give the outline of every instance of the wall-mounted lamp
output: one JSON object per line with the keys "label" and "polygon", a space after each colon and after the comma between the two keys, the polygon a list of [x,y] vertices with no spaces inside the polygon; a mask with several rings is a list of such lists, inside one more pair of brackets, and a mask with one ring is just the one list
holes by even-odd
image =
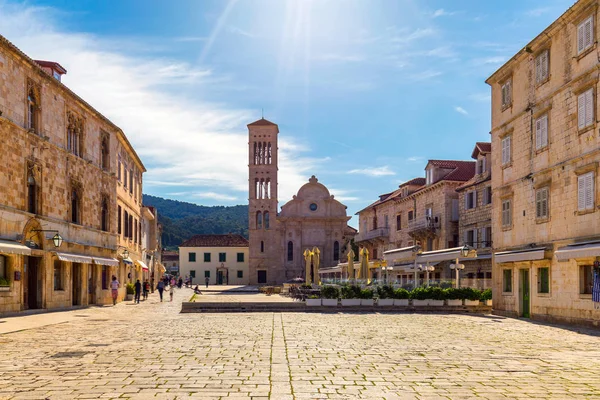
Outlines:
{"label": "wall-mounted lamp", "polygon": [[62,238],[57,230],[32,230],[32,232],[55,232],[55,234],[52,238],[53,243],[56,248],[60,247],[63,242],[63,238]]}

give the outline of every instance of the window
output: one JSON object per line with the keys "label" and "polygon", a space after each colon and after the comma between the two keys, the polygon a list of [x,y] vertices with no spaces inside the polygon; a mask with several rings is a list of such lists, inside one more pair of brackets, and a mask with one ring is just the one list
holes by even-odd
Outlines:
{"label": "window", "polygon": [[546,49],[537,56],[535,60],[535,73],[536,85],[545,82],[549,77],[549,51],[550,50]]}
{"label": "window", "polygon": [[53,276],[54,284],[54,290],[64,290],[63,281],[63,263],[59,260],[54,260],[54,272]]}
{"label": "window", "polygon": [[196,253],[194,252],[190,252],[188,255],[188,261],[191,262],[196,262]]}
{"label": "window", "polygon": [[433,170],[434,169],[430,168],[426,170],[426,184],[428,185],[433,183]]}
{"label": "window", "polygon": [[256,215],[256,225],[257,229],[262,229],[262,212],[260,211],[258,211]]}
{"label": "window", "polygon": [[339,242],[337,241],[334,242],[333,251],[333,260],[335,261],[339,261],[340,257],[340,249]]}
{"label": "window", "polygon": [[593,210],[595,201],[594,196],[594,172],[588,172],[588,173],[578,176],[578,210],[581,211],[589,210]]}
{"label": "window", "polygon": [[141,241],[142,237],[142,231],[141,222],[142,221],[138,222],[138,235],[139,233],[138,239],[138,243],[140,243],[141,245],[142,239]]}
{"label": "window", "polygon": [[402,221],[401,214],[398,214],[396,217],[396,230],[399,231],[402,229],[402,225],[401,223]]}
{"label": "window", "polygon": [[129,215],[127,211],[124,211],[124,237],[127,238],[129,237],[129,225],[128,223],[129,219]]}
{"label": "window", "polygon": [[508,80],[501,86],[502,106],[504,108],[509,107],[512,103],[512,81]]}
{"label": "window", "polygon": [[594,124],[594,119],[593,89],[591,88],[586,91],[578,95],[578,128],[583,129]]}
{"label": "window", "polygon": [[593,277],[592,273],[593,269],[591,265],[582,265],[579,267],[580,275],[580,294],[592,294],[593,282]]}
{"label": "window", "polygon": [[511,200],[504,200],[502,203],[502,226],[505,227],[510,227],[512,224],[512,215],[511,204]]}
{"label": "window", "polygon": [[226,262],[226,253],[221,252],[220,254],[219,252],[219,262]]}
{"label": "window", "polygon": [[536,218],[542,219],[543,218],[548,218],[549,214],[548,202],[549,190],[546,186],[546,188],[541,188],[536,191]]}
{"label": "window", "polygon": [[7,270],[6,257],[2,255],[0,255],[0,279],[4,279],[8,280],[9,279]]}
{"label": "window", "polygon": [[131,195],[133,192],[133,169],[130,169],[129,174],[129,189]]}
{"label": "window", "polygon": [[27,128],[35,133],[40,133],[39,126],[40,101],[39,100],[39,89],[35,87],[31,82],[29,85],[27,100]]}
{"label": "window", "polygon": [[196,276],[196,271],[194,270],[190,270],[190,278],[195,278]]}
{"label": "window", "polygon": [[122,177],[121,175],[122,165],[120,157],[119,158],[118,162],[118,166],[117,173],[118,181],[121,182]]}
{"label": "window", "polygon": [[384,218],[384,227],[387,228],[389,227],[389,219],[388,215],[385,215]]}
{"label": "window", "polygon": [[477,173],[480,174],[484,173],[486,169],[486,161],[485,157],[484,157],[477,159]]}
{"label": "window", "polygon": [[244,262],[245,257],[243,252],[238,252],[237,255],[237,262]]}
{"label": "window", "polygon": [[536,119],[535,123],[536,141],[536,151],[545,148],[548,144],[548,114],[545,114],[540,117]]}
{"label": "window", "polygon": [[373,228],[372,228],[373,230],[377,229],[377,218],[375,215],[372,220]]}
{"label": "window", "polygon": [[486,186],[483,191],[483,204],[486,205],[491,204],[492,200],[492,190],[491,186]]}
{"label": "window", "polygon": [[264,253],[264,241],[261,241],[260,244],[260,252],[263,253]]}
{"label": "window", "polygon": [[100,156],[101,163],[101,167],[104,171],[109,170],[110,166],[109,155],[109,138],[107,134],[103,134],[102,136],[101,143],[101,152]]}
{"label": "window", "polygon": [[477,203],[477,195],[476,191],[471,191],[466,193],[465,198],[465,209],[472,209],[476,207]]}
{"label": "window", "polygon": [[412,221],[413,219],[414,211],[410,210],[412,211],[408,211],[408,221]]}
{"label": "window", "polygon": [[593,16],[590,16],[578,25],[577,32],[577,55],[583,52],[594,44]]}
{"label": "window", "polygon": [[512,292],[512,269],[504,269],[503,272],[503,292],[508,293]]}
{"label": "window", "polygon": [[134,222],[134,234],[133,239],[134,243],[137,243],[138,241],[138,228],[137,219],[135,219]]}
{"label": "window", "polygon": [[478,243],[477,234],[477,229],[473,229],[471,230],[467,230],[465,233],[465,244],[472,247],[477,247],[477,241]]}
{"label": "window", "polygon": [[68,112],[67,115],[67,150],[77,156],[82,156],[83,154],[82,149],[83,119],[75,115],[74,113]]}
{"label": "window", "polygon": [[293,261],[293,242],[291,241],[289,241],[287,245],[287,261]]}
{"label": "window", "polygon": [[511,157],[511,136],[507,136],[502,139],[502,165],[505,165],[510,163],[512,158]]}
{"label": "window", "polygon": [[128,220],[129,225],[128,230],[129,235],[129,239],[132,239],[133,237],[133,216],[131,213],[129,216],[129,222]]}
{"label": "window", "polygon": [[122,217],[121,213],[122,211],[121,206],[118,206],[118,227],[117,232],[120,236],[122,232]]}
{"label": "window", "polygon": [[264,221],[265,229],[269,229],[270,226],[269,213],[270,212],[266,211],[264,213]]}
{"label": "window", "polygon": [[205,274],[205,278],[210,278],[210,271],[206,270],[204,276]]}
{"label": "window", "polygon": [[127,170],[126,166],[124,166],[123,171],[123,180],[124,188],[127,188],[128,183]]}
{"label": "window", "polygon": [[[108,199],[105,197],[103,197],[101,205],[101,230],[107,232],[109,231],[109,218]],[[119,229],[120,231],[120,226]]]}
{"label": "window", "polygon": [[538,293],[549,293],[550,291],[549,272],[549,268],[547,267],[541,267],[543,268],[538,268]]}
{"label": "window", "polygon": [[80,206],[81,202],[80,195],[77,189],[73,188],[71,191],[71,222],[76,224],[80,224]]}
{"label": "window", "polygon": [[241,270],[237,270],[237,278],[243,278],[243,271]]}
{"label": "window", "polygon": [[204,262],[211,262],[211,253],[209,253],[205,252],[203,256],[204,260]]}
{"label": "window", "polygon": [[36,180],[34,176],[33,167],[30,167],[28,172],[27,183],[27,210],[29,213],[36,214],[38,213],[38,188]]}
{"label": "window", "polygon": [[487,227],[481,229],[482,237],[481,239],[482,243],[482,247],[491,247],[492,245],[492,229],[491,227]]}

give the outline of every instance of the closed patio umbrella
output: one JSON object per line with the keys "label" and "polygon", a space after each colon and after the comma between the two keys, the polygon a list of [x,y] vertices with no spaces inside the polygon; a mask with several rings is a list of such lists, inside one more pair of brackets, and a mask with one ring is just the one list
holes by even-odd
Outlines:
{"label": "closed patio umbrella", "polygon": [[362,252],[361,264],[360,273],[360,278],[366,280],[368,284],[369,274],[369,253],[367,249],[363,248],[361,252]]}
{"label": "closed patio umbrella", "polygon": [[312,283],[311,280],[311,276],[310,272],[312,257],[312,252],[308,249],[307,248],[303,254],[305,259],[305,283],[309,285]]}
{"label": "closed patio umbrella", "polygon": [[[320,262],[320,251],[318,247],[314,247],[312,251],[313,257],[313,265],[314,269],[313,274],[318,275],[319,268]],[[315,276],[315,281],[321,280]]]}
{"label": "closed patio umbrella", "polygon": [[348,261],[348,272],[347,270],[348,275],[348,279],[350,279],[354,280],[355,278],[354,263],[354,259],[355,255],[351,247],[347,255]]}

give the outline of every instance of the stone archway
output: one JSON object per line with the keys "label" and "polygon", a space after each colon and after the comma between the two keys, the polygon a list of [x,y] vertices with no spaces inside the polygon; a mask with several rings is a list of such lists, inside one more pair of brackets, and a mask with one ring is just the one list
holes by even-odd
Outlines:
{"label": "stone archway", "polygon": [[34,218],[30,218],[25,225],[23,230],[22,241],[25,245],[31,248],[37,249],[44,250],[46,238],[45,240],[44,232],[41,232],[42,228],[41,224],[38,220]]}

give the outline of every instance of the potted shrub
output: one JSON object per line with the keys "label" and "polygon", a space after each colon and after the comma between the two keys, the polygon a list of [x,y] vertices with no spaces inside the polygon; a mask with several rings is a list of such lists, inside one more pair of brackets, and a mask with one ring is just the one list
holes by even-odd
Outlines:
{"label": "potted shrub", "polygon": [[355,285],[346,285],[341,288],[341,300],[342,306],[359,306],[361,303],[360,295],[361,291],[360,287]]}
{"label": "potted shrub", "polygon": [[447,305],[450,306],[462,306],[463,304],[463,293],[461,289],[451,288],[447,288],[449,289],[444,289],[447,301]]}
{"label": "potted shrub", "polygon": [[464,288],[462,289],[463,293],[465,306],[476,306],[480,305],[481,291],[471,288]]}
{"label": "potted shrub", "polygon": [[393,292],[394,304],[396,306],[409,306],[410,292],[404,288],[398,288]]}
{"label": "potted shrub", "polygon": [[310,295],[306,300],[306,306],[321,306],[321,298],[316,295]]}
{"label": "potted shrub", "polygon": [[486,289],[481,293],[481,297],[480,300],[483,301],[486,306],[492,306],[492,290],[490,289]]}
{"label": "potted shrub", "polygon": [[10,291],[10,281],[6,278],[0,278],[0,292],[3,291]]}
{"label": "potted shrub", "polygon": [[393,297],[394,293],[394,288],[388,285],[384,285],[382,286],[378,286],[377,289],[378,301],[378,306],[393,306],[394,304],[394,299]]}
{"label": "potted shrub", "polygon": [[429,297],[428,305],[431,306],[443,306],[445,298],[446,298],[444,289],[440,287],[430,287],[428,288],[427,288],[429,293]]}
{"label": "potted shrub", "polygon": [[363,289],[360,293],[360,302],[361,306],[373,306],[374,304],[374,298],[373,300],[374,293],[373,289]]}
{"label": "potted shrub", "polygon": [[321,291],[322,301],[322,306],[334,306],[334,307],[338,305],[338,299],[340,295],[340,291],[337,287],[333,286],[324,286]]}
{"label": "potted shrub", "polygon": [[411,291],[410,296],[411,297],[413,306],[427,306],[429,301],[428,298],[429,293],[428,292],[425,288],[421,287],[417,287]]}
{"label": "potted shrub", "polygon": [[133,283],[130,283],[126,284],[126,301],[133,300],[134,294],[135,292],[134,285]]}

